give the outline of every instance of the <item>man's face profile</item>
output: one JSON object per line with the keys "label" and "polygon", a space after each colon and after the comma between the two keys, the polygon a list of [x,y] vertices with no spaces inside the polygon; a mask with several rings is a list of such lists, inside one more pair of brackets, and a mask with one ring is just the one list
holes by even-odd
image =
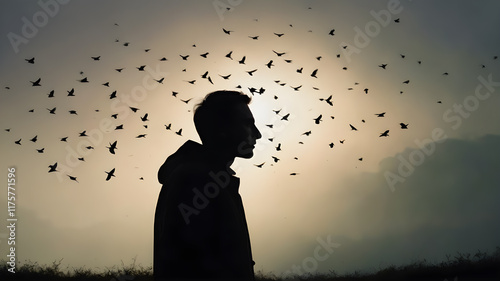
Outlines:
{"label": "man's face profile", "polygon": [[226,140],[224,142],[230,150],[234,153],[235,157],[239,157],[247,159],[253,157],[253,149],[255,148],[256,140],[262,138],[261,134],[255,125],[255,120],[248,106],[244,103],[240,103],[235,105],[230,112],[229,121],[229,125],[225,133]]}

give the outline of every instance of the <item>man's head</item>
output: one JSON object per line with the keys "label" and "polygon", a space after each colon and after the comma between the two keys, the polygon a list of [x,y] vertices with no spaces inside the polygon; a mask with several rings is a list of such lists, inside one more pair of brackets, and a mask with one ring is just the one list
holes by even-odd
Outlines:
{"label": "man's head", "polygon": [[253,116],[248,106],[251,100],[249,96],[237,91],[216,91],[208,94],[202,102],[195,107],[194,120],[195,126],[203,144],[208,147],[228,154],[235,157],[250,158],[253,156],[253,150],[257,139],[261,138],[261,134],[255,125]]}

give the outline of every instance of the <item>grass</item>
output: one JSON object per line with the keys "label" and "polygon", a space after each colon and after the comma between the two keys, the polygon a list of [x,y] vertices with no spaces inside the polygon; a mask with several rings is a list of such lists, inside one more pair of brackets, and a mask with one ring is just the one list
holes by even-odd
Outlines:
{"label": "grass", "polygon": [[[327,274],[314,274],[285,278],[269,273],[256,272],[256,281],[282,281],[286,280],[307,281],[369,281],[373,280],[400,281],[418,281],[422,280],[437,281],[500,280],[500,247],[497,247],[496,251],[490,254],[479,251],[473,255],[468,253],[458,253],[452,257],[448,255],[446,261],[435,264],[429,263],[425,260],[402,266],[389,266],[372,273],[363,273],[356,272],[340,275],[333,271]],[[40,265],[36,262],[29,261],[16,264],[16,274],[8,272],[8,266],[5,260],[0,261],[0,280],[52,280],[56,281],[69,280],[74,281],[78,280],[93,281],[124,281],[128,280],[141,281],[153,281],[152,266],[146,267],[136,265],[135,258],[130,265],[126,265],[122,262],[121,267],[113,267],[98,271],[82,267],[61,269],[62,260],[56,261],[48,265]]]}

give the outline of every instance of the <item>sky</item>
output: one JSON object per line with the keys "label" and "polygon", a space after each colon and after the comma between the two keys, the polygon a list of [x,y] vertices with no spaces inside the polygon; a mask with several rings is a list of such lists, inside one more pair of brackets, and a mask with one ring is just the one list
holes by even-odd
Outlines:
{"label": "sky", "polygon": [[[237,159],[232,167],[241,179],[240,193],[243,198],[257,271],[275,274],[329,272],[370,272],[392,264],[401,265],[423,259],[437,263],[458,252],[494,251],[500,244],[500,194],[499,157],[500,53],[498,1],[485,1],[293,1],[81,1],[1,1],[0,39],[1,175],[4,190],[0,192],[0,219],[8,226],[7,195],[8,168],[15,168],[16,257],[22,262],[29,260],[46,265],[62,259],[63,268],[85,267],[99,270],[132,262],[151,267],[154,212],[160,187],[156,175],[163,161],[188,139],[199,141],[192,121],[193,107],[208,93],[220,89],[240,90],[254,98],[250,106],[263,137],[258,141],[253,159]],[[0,232],[0,251],[4,260],[8,252],[8,228]],[[106,182],[106,173],[114,169],[116,175]],[[106,148],[117,141],[115,155]],[[57,172],[47,172],[57,162]],[[265,90],[251,94],[250,88]],[[31,85],[40,78],[40,87]]]}

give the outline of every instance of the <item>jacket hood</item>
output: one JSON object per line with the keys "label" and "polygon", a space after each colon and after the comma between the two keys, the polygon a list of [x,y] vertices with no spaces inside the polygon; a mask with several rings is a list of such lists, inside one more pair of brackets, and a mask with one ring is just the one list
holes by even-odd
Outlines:
{"label": "jacket hood", "polygon": [[174,153],[168,157],[164,163],[160,168],[158,172],[158,179],[161,184],[165,183],[167,179],[178,166],[191,160],[195,157],[201,154],[203,149],[202,145],[198,143],[191,140],[188,140]]}

